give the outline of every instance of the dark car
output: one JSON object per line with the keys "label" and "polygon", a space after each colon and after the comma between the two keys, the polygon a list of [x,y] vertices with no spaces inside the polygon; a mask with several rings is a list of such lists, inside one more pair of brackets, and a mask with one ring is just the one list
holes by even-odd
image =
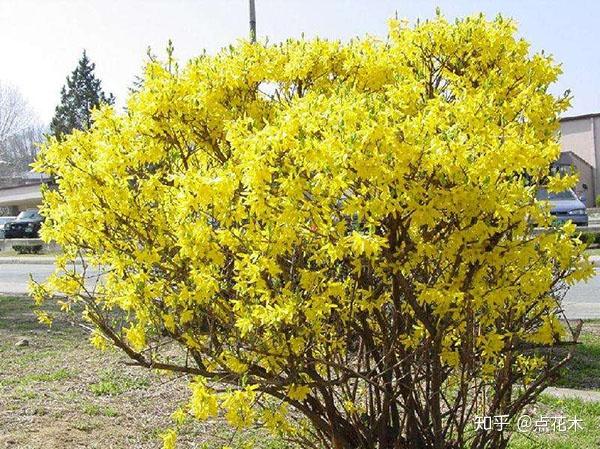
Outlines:
{"label": "dark car", "polygon": [[20,213],[15,220],[4,225],[4,230],[5,238],[37,238],[38,236],[39,230],[44,219],[39,213],[37,209],[29,209]]}
{"label": "dark car", "polygon": [[583,203],[575,194],[571,189],[556,193],[549,192],[545,189],[541,189],[537,192],[536,199],[547,201],[551,204],[551,214],[556,221],[563,222],[570,220],[575,224],[579,226],[588,226],[588,216],[585,205]]}
{"label": "dark car", "polygon": [[0,239],[4,239],[4,233],[5,225],[10,222],[14,221],[17,218],[13,216],[0,216]]}

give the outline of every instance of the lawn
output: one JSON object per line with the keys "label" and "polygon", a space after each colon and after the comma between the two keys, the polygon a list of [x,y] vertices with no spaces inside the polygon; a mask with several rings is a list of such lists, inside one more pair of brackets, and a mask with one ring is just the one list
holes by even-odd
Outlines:
{"label": "lawn", "polygon": [[550,424],[548,432],[544,433],[527,432],[514,435],[508,449],[591,449],[600,447],[600,402],[584,402],[580,400],[572,399],[567,400],[554,398],[547,396],[542,396],[536,405],[531,407],[526,415],[536,420],[542,417],[564,417],[567,422],[567,426],[571,426],[574,419],[581,420],[581,428],[577,430],[569,430],[562,432],[552,430],[552,424]]}
{"label": "lawn", "polygon": [[[0,296],[0,448],[28,449],[83,448],[142,449],[161,448],[159,433],[172,424],[170,413],[188,397],[187,380],[181,377],[161,377],[149,371],[125,365],[125,359],[115,351],[101,352],[88,345],[85,331],[64,316],[56,320],[51,328],[39,324],[30,310],[30,299]],[[528,412],[533,416],[556,414],[584,419],[584,428],[578,432],[540,434],[526,433],[515,437],[509,449],[582,449],[599,447],[600,403],[586,403],[576,400],[559,400],[546,396]],[[180,431],[179,448],[213,449],[228,445],[235,449],[242,448],[283,449],[291,447],[282,442],[270,439],[258,430],[232,433],[221,419],[206,423],[188,423]],[[573,364],[565,371],[559,385],[574,388],[600,389],[600,321],[585,324]],[[16,346],[23,339],[28,339],[29,346]]]}
{"label": "lawn", "polygon": [[561,379],[557,382],[556,386],[578,389],[596,390],[600,391],[600,321],[595,320],[586,322],[581,335],[573,359],[567,367],[563,370]]}

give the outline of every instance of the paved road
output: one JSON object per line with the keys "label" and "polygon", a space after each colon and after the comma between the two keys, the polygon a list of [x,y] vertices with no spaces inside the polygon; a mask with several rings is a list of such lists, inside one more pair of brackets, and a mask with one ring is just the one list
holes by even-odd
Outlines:
{"label": "paved road", "polygon": [[[572,287],[565,298],[564,305],[566,316],[573,319],[580,318],[600,318],[600,268],[596,268],[596,275],[586,283],[581,283]],[[0,264],[0,294],[22,294],[26,293],[30,274],[37,281],[43,281],[53,272],[53,265],[23,264]]]}
{"label": "paved road", "polygon": [[37,282],[44,280],[55,270],[53,265],[14,264],[0,264],[0,293],[12,293],[19,294],[26,293],[30,273]]}
{"label": "paved road", "polygon": [[30,278],[38,282],[45,281],[54,270],[54,266],[49,264],[4,264],[0,263],[0,294],[26,294],[28,290],[28,285]]}
{"label": "paved road", "polygon": [[600,268],[596,268],[595,276],[586,283],[580,283],[575,285],[569,290],[563,303],[567,318],[580,318],[584,319],[593,318],[600,318]]}

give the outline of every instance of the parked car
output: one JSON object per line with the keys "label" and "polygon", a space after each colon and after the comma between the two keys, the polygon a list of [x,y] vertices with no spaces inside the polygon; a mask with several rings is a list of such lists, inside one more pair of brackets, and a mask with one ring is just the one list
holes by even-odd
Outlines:
{"label": "parked car", "polygon": [[4,225],[4,230],[5,238],[34,238],[38,237],[39,230],[44,219],[39,213],[37,209],[29,209],[20,213],[15,220]]}
{"label": "parked car", "polygon": [[15,220],[17,218],[14,216],[0,216],[0,239],[6,238],[5,237],[4,232],[4,228],[6,224]]}
{"label": "parked car", "polygon": [[570,220],[575,224],[579,226],[588,226],[589,218],[584,204],[571,189],[556,193],[549,192],[545,189],[540,189],[536,195],[536,199],[547,201],[551,204],[551,213],[556,221],[563,222]]}

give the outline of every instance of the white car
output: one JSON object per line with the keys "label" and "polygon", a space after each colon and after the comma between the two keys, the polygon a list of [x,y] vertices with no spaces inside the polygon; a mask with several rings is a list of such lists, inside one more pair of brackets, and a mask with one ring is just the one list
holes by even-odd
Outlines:
{"label": "white car", "polygon": [[571,189],[566,190],[558,193],[550,193],[544,187],[537,192],[536,197],[539,200],[548,201],[551,206],[551,214],[556,222],[562,222],[571,221],[578,226],[588,226],[588,216],[585,204],[581,201]]}

